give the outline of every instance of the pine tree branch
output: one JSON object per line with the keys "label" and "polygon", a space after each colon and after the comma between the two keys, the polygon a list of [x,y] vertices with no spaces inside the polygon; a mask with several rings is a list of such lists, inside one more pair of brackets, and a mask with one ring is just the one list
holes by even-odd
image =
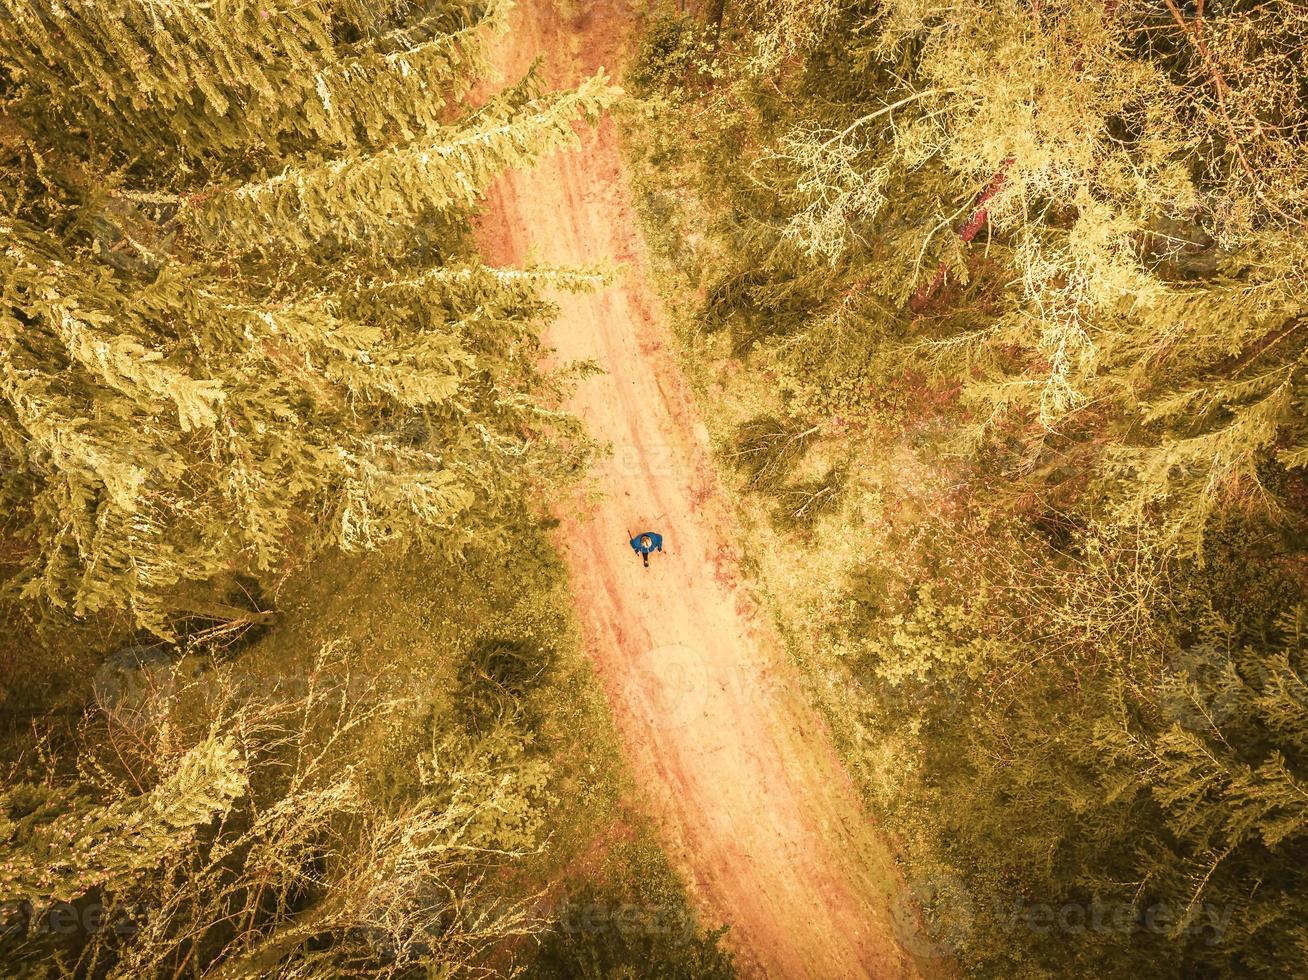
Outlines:
{"label": "pine tree branch", "polygon": [[844,130],[832,137],[822,144],[824,148],[842,140],[859,127],[898,108],[923,98],[938,94],[946,94],[953,90],[932,88],[908,96],[882,108],[859,118],[847,126]]}

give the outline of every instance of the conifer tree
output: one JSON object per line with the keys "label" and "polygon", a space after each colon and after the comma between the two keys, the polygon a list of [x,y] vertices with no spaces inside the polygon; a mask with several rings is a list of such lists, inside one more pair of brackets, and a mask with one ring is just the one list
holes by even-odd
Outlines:
{"label": "conifer tree", "polygon": [[154,872],[194,843],[197,831],[228,812],[235,800],[247,790],[246,768],[231,738],[212,737],[189,749],[175,764],[169,776],[145,794],[100,804],[69,791],[44,785],[22,783],[6,787],[0,795],[0,838],[5,856],[0,876],[0,892],[10,907],[21,902],[41,910],[55,902],[70,903],[94,889],[106,894],[131,888],[142,872]]}
{"label": "conifer tree", "polygon": [[[355,667],[348,646],[330,642],[317,651],[306,687],[288,681],[252,698],[247,677],[231,667],[187,677],[126,710],[89,715],[73,751],[81,779],[57,771],[0,788],[0,955],[8,974],[149,977],[188,973],[256,978],[274,975],[331,978],[346,975],[387,976],[481,968],[487,948],[533,929],[523,901],[497,894],[490,872],[538,849],[550,764],[528,750],[519,731],[502,728],[475,739],[446,730],[415,758],[409,743],[393,746],[377,735],[394,732],[414,704],[389,699],[375,677],[343,685]],[[371,783],[382,774],[412,782],[415,791],[378,798]],[[60,916],[80,919],[73,930],[63,929]]]}
{"label": "conifer tree", "polygon": [[1145,814],[1130,821],[1145,833],[1132,852],[1133,872],[1148,893],[1166,899],[1177,912],[1170,935],[1184,935],[1208,912],[1220,910],[1229,930],[1220,943],[1194,944],[1191,961],[1221,969],[1236,949],[1243,975],[1274,977],[1301,970],[1308,957],[1308,933],[1301,918],[1305,856],[1308,852],[1308,774],[1302,756],[1308,744],[1308,687],[1305,683],[1305,609],[1294,607],[1283,612],[1272,627],[1271,649],[1232,641],[1232,626],[1212,616],[1191,656],[1174,664],[1146,702],[1152,710],[1139,711],[1140,697],[1120,689],[1117,714],[1098,723],[1094,748],[1099,759],[1110,761],[1103,778],[1111,802],[1125,801]]}
{"label": "conifer tree", "polygon": [[0,484],[24,593],[81,615],[119,608],[160,633],[186,590],[223,572],[268,568],[293,538],[308,547],[362,548],[396,540],[429,542],[452,552],[513,507],[525,482],[547,479],[552,456],[580,443],[575,427],[548,407],[554,383],[535,368],[536,325],[550,310],[541,288],[587,288],[597,276],[558,270],[497,270],[480,263],[468,239],[467,220],[494,175],[573,139],[574,120],[596,117],[614,92],[597,76],[571,92],[543,95],[534,73],[476,105],[468,93],[484,68],[479,46],[501,24],[505,3],[431,2],[48,4],[1,0],[0,16],[0,437],[7,458]]}

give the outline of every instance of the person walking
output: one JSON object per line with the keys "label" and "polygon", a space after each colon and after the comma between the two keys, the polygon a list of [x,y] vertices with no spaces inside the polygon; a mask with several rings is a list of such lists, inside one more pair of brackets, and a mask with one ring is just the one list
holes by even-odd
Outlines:
{"label": "person walking", "polygon": [[653,551],[663,552],[663,539],[661,535],[647,530],[631,538],[629,542],[633,550],[641,556],[644,567],[649,568],[649,554]]}

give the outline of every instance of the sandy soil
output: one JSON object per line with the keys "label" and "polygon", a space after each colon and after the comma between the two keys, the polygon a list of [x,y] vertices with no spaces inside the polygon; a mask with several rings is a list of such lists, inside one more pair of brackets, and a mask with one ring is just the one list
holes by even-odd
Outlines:
{"label": "sandy soil", "polygon": [[[561,297],[562,315],[546,337],[563,359],[592,358],[608,371],[583,382],[569,405],[614,452],[596,475],[604,499],[563,517],[557,541],[566,556],[591,657],[607,692],[623,743],[672,858],[683,871],[707,924],[729,924],[728,941],[746,975],[835,978],[918,976],[922,965],[897,942],[898,880],[888,848],[879,839],[779,643],[741,574],[739,529],[727,503],[650,284],[613,126],[608,120],[576,151],[560,152],[532,171],[505,178],[493,190],[481,236],[490,260],[510,265],[528,256],[547,263],[580,264],[610,258],[625,264],[618,284],[592,296]],[[616,75],[631,17],[617,2],[564,4],[575,13],[560,13],[554,0],[522,0],[510,35],[494,47],[496,65],[511,79],[541,53],[552,85],[566,85],[603,65]],[[628,533],[650,529],[663,533],[667,549],[644,569],[627,544]]]}

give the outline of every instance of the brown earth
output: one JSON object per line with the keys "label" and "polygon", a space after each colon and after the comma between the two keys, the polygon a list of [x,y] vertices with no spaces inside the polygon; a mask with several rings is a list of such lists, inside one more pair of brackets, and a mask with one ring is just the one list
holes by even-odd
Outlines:
{"label": "brown earth", "polygon": [[[481,235],[489,260],[501,263],[587,264],[606,259],[623,263],[617,284],[589,296],[560,296],[561,315],[546,336],[560,359],[594,359],[607,373],[583,380],[568,405],[614,453],[594,474],[603,497],[563,513],[557,541],[566,559],[590,655],[606,691],[625,749],[669,853],[686,878],[706,924],[729,924],[727,940],[745,974],[781,977],[909,977],[935,972],[936,962],[904,951],[900,936],[918,953],[892,857],[863,808],[822,723],[742,572],[740,530],[726,500],[648,275],[614,125],[607,119],[574,151],[560,151],[533,170],[505,177],[492,191]],[[622,4],[526,0],[514,11],[511,32],[492,46],[493,61],[512,80],[539,54],[551,84],[565,87],[602,66],[615,73],[636,18]],[[627,544],[629,533],[661,531],[666,547],[645,569]]]}

